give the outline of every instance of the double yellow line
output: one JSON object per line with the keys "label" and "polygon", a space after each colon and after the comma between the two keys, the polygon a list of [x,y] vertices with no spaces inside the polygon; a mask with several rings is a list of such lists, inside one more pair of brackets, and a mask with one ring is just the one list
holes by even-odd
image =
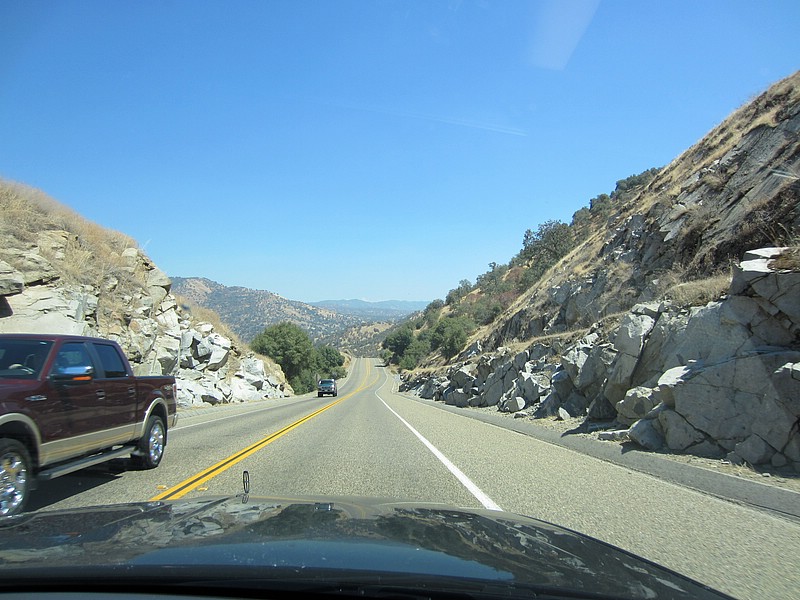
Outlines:
{"label": "double yellow line", "polygon": [[362,390],[366,387],[365,382],[370,372],[369,363],[367,363],[367,371],[360,387],[349,394],[324,406],[308,415],[234,454],[150,499],[149,501],[174,500],[182,497],[238,463],[262,449],[277,439]]}

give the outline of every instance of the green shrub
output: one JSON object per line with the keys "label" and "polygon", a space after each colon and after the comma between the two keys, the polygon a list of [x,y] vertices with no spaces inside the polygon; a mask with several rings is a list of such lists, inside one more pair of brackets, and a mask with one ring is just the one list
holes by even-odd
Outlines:
{"label": "green shrub", "polygon": [[386,336],[382,343],[382,348],[391,352],[392,356],[390,360],[393,364],[398,364],[408,348],[414,340],[414,336],[413,329],[411,324],[406,324]]}
{"label": "green shrub", "polygon": [[314,347],[309,335],[300,327],[292,323],[284,322],[267,328],[251,342],[251,347],[254,351],[272,358],[280,366],[293,389],[299,394],[306,393],[316,388],[317,379],[330,378],[340,379],[346,376],[346,371],[343,366],[344,358],[338,350],[329,346]]}
{"label": "green shrub", "polygon": [[439,349],[444,357],[448,360],[459,352],[465,344],[469,336],[475,328],[474,323],[467,317],[462,316],[460,317],[450,317],[441,320],[431,334],[430,340],[431,350]]}
{"label": "green shrub", "polygon": [[420,361],[431,352],[431,348],[430,341],[424,337],[419,337],[410,344],[399,361],[399,366],[404,369],[409,370],[416,368]]}

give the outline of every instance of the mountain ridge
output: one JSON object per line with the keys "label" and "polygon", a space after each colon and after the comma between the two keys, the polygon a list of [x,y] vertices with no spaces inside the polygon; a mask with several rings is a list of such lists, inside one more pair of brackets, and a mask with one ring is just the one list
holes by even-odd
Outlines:
{"label": "mountain ridge", "polygon": [[310,303],[289,299],[269,290],[260,290],[238,286],[227,286],[204,277],[186,277],[172,276],[172,291],[191,304],[214,310],[226,324],[245,341],[250,341],[267,327],[285,321],[289,321],[303,328],[314,341],[337,345],[348,330],[376,322],[397,321],[418,310],[417,306],[425,307],[422,302],[388,300],[379,302],[371,302],[360,300],[325,301]]}
{"label": "mountain ridge", "polygon": [[326,300],[311,302],[307,304],[337,311],[342,313],[373,318],[380,320],[400,319],[414,313],[425,309],[430,301],[412,301],[398,300],[368,301],[357,299],[344,299],[340,300]]}

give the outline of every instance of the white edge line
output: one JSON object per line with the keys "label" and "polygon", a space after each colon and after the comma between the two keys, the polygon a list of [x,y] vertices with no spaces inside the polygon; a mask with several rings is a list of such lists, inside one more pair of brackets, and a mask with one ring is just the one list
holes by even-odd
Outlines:
{"label": "white edge line", "polygon": [[504,510],[490,498],[468,477],[412,426],[395,411],[380,397],[376,390],[375,395],[386,407],[391,412],[425,445],[486,509],[498,511]]}

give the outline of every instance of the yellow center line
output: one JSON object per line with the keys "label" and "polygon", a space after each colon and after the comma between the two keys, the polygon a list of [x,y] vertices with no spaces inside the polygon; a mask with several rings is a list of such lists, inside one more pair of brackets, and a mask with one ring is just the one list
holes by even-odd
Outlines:
{"label": "yellow center line", "polygon": [[327,410],[358,393],[370,385],[365,383],[371,372],[371,364],[367,361],[367,369],[361,384],[359,388],[341,398],[330,403],[289,425],[230,456],[150,499],[149,501],[172,500],[180,498],[217,476],[291,431]]}

